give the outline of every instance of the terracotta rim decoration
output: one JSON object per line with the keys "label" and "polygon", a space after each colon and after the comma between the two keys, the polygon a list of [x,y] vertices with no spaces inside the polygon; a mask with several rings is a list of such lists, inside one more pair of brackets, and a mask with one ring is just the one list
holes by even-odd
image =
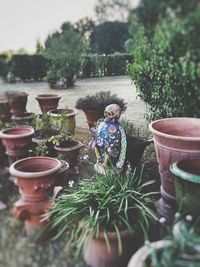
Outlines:
{"label": "terracotta rim decoration", "polygon": [[[0,132],[0,138],[5,139],[15,139],[31,136],[33,135],[35,131],[34,130],[31,126],[21,125],[16,127],[10,128],[5,129],[1,131]],[[24,131],[24,133],[21,133],[21,131]]]}
{"label": "terracotta rim decoration", "polygon": [[69,113],[66,114],[66,117],[68,117],[76,115],[78,112],[75,108],[68,108],[64,109],[60,108],[61,109],[53,109],[48,112],[48,114],[49,112],[51,116],[56,117],[61,116],[64,111],[67,110]]}
{"label": "terracotta rim decoration", "polygon": [[55,94],[40,94],[36,96],[36,99],[42,99],[40,100],[51,99],[60,99],[61,97],[59,95]]}
{"label": "terracotta rim decoration", "polygon": [[70,141],[75,143],[77,144],[70,147],[55,146],[55,149],[60,152],[64,152],[73,151],[78,149],[82,147],[83,145],[80,141],[76,140],[72,140],[74,141]]}

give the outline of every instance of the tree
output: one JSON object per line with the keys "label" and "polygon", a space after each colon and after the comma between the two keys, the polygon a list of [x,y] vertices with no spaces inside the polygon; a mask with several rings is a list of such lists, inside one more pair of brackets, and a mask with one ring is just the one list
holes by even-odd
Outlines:
{"label": "tree", "polygon": [[111,54],[115,52],[122,52],[124,49],[124,45],[125,41],[129,38],[128,28],[128,24],[126,23],[116,21],[114,22],[106,22],[102,24],[96,26],[91,34],[91,43],[90,41],[91,48],[94,53],[100,53]]}
{"label": "tree", "polygon": [[95,26],[95,22],[91,19],[87,17],[86,17],[84,18],[83,18],[78,21],[74,24],[74,29],[83,37],[87,40],[89,40],[91,35],[91,33],[93,30]]}
{"label": "tree", "polygon": [[98,0],[96,6],[95,5],[95,10],[97,17],[98,21],[101,23],[103,23],[107,21],[114,21],[116,20],[125,22],[127,19],[129,12],[132,8],[133,6],[131,2],[133,2],[130,0]]}
{"label": "tree", "polygon": [[79,72],[80,66],[80,59],[82,54],[85,50],[86,46],[84,41],[82,37],[74,30],[73,26],[69,23],[64,23],[61,27],[61,31],[59,32],[57,31],[51,35],[49,35],[45,43],[45,49],[44,54],[46,58],[50,60],[50,68],[47,74],[47,79],[51,86],[53,86],[61,80],[67,86],[72,86],[74,83],[74,76]]}
{"label": "tree", "polygon": [[39,39],[37,39],[36,44],[36,54],[41,54],[44,50],[44,48]]}

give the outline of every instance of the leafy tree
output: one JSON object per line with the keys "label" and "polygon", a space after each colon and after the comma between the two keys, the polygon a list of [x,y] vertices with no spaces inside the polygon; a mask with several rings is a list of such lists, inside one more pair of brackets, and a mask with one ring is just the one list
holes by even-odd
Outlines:
{"label": "leafy tree", "polygon": [[42,44],[39,39],[36,41],[36,54],[41,54],[44,50],[44,48]]}
{"label": "leafy tree", "polygon": [[86,46],[84,41],[82,37],[74,30],[73,26],[69,23],[64,23],[61,28],[60,32],[56,32],[51,35],[49,35],[45,43],[45,49],[44,54],[46,58],[50,60],[50,68],[47,74],[47,80],[51,86],[55,86],[55,84],[61,80],[65,87],[74,85],[74,80],[75,74],[79,73],[80,65],[80,61],[81,55],[85,50]]}
{"label": "leafy tree", "polygon": [[90,38],[91,33],[93,30],[95,26],[95,22],[91,19],[87,17],[86,17],[84,18],[83,18],[78,21],[74,24],[74,29],[83,37],[87,40],[91,39]]}
{"label": "leafy tree", "polygon": [[119,52],[124,51],[124,45],[125,41],[129,38],[128,28],[128,24],[126,23],[116,21],[114,22],[106,22],[102,24],[95,26],[95,27],[91,35],[91,40],[90,44],[91,46],[92,52],[96,53],[100,53],[111,54],[115,52]]}

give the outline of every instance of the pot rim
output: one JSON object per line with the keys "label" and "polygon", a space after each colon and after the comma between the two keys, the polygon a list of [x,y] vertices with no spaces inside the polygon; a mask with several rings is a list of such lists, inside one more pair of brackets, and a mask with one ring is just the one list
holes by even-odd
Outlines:
{"label": "pot rim", "polygon": [[72,141],[77,143],[77,144],[71,147],[66,147],[54,146],[55,150],[60,152],[65,151],[65,152],[72,151],[73,151],[82,147],[83,145],[83,143],[77,140],[74,140]]}
{"label": "pot rim", "polygon": [[28,112],[21,115],[19,115],[13,114],[11,118],[11,119],[16,120],[27,119],[32,118],[36,116],[36,114],[31,112]]}
{"label": "pot rim", "polygon": [[34,98],[39,99],[59,99],[62,97],[56,94],[40,94],[38,95]]}
{"label": "pot rim", "polygon": [[196,137],[182,136],[173,135],[164,133],[159,131],[155,129],[154,130],[154,125],[160,122],[168,121],[179,120],[188,120],[192,121],[192,120],[197,122],[198,120],[200,123],[200,119],[199,118],[185,117],[172,117],[174,118],[169,118],[161,119],[153,121],[149,124],[149,130],[155,135],[166,138],[175,140],[190,141],[200,141],[200,137]]}
{"label": "pot rim", "polygon": [[[20,125],[15,127],[3,129],[4,130],[0,131],[0,138],[5,139],[13,139],[27,137],[32,136],[35,132],[34,128],[30,126],[24,125]],[[30,131],[28,133],[20,134],[10,134],[6,133],[6,132],[16,129],[21,129],[24,128]]]}
{"label": "pot rim", "polygon": [[57,114],[52,111],[56,111],[63,110],[63,111],[67,109],[67,111],[71,112],[65,116],[68,117],[76,115],[78,113],[77,109],[73,108],[69,108],[63,109],[65,108],[60,108],[58,109],[53,109],[48,111],[48,115],[49,114],[53,117],[61,117],[62,114]]}
{"label": "pot rim", "polygon": [[185,162],[199,161],[200,164],[200,158],[199,160],[197,159],[189,159],[187,160],[183,160],[174,162],[170,167],[170,171],[176,176],[180,178],[189,182],[197,183],[200,184],[200,175],[191,173],[183,170],[180,168],[179,164]]}
{"label": "pot rim", "polygon": [[[10,166],[9,171],[13,176],[23,178],[35,178],[43,176],[43,177],[46,176],[53,174],[59,171],[59,170],[62,166],[62,163],[57,159],[49,157],[27,157],[29,158],[22,159],[15,162]],[[30,162],[34,160],[40,160],[40,162],[41,162],[43,158],[45,161],[49,161],[48,160],[56,163],[58,164],[54,167],[50,169],[45,171],[35,172],[24,172],[16,169],[16,166],[21,164],[22,163],[26,161],[29,161],[30,166],[31,164]],[[46,165],[46,162],[45,163]]]}
{"label": "pot rim", "polygon": [[139,267],[143,267],[145,266],[144,264],[147,259],[153,250],[160,250],[164,248],[165,247],[169,247],[172,245],[173,241],[169,240],[160,240],[158,241],[144,245],[143,247],[136,251],[135,255],[134,253],[130,260],[127,267],[135,267],[135,266]]}

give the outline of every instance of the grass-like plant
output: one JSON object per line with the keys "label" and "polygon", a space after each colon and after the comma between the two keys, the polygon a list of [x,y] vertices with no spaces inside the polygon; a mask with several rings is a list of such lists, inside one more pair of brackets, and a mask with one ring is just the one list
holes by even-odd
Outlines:
{"label": "grass-like plant", "polygon": [[97,174],[91,179],[81,181],[79,184],[70,189],[66,189],[64,193],[60,196],[51,210],[50,214],[52,217],[52,227],[58,227],[59,231],[57,237],[66,231],[69,235],[69,243],[73,242],[80,249],[89,240],[93,238],[98,238],[100,232],[103,232],[106,243],[109,251],[110,245],[108,232],[115,232],[118,240],[118,246],[119,254],[122,253],[122,245],[120,233],[121,230],[127,230],[131,233],[140,229],[146,234],[148,226],[149,219],[158,219],[152,209],[152,204],[151,195],[154,193],[145,193],[146,189],[153,181],[142,183],[142,174],[143,168],[137,170],[132,174],[126,176],[117,173],[112,169],[108,172],[106,176],[101,176]]}

